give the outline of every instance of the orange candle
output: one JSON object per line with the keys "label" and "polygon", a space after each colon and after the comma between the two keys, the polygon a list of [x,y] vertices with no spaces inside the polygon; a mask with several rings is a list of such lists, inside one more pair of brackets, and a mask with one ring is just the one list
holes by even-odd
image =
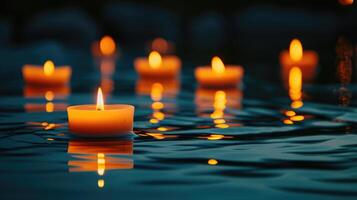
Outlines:
{"label": "orange candle", "polygon": [[54,86],[65,85],[69,83],[72,71],[70,66],[66,66],[56,67],[52,61],[49,60],[45,62],[44,66],[28,65],[24,65],[22,71],[25,83],[31,85],[37,85]]}
{"label": "orange candle", "polygon": [[142,57],[135,59],[134,64],[135,69],[140,76],[142,77],[173,78],[179,75],[181,68],[181,60],[176,56],[161,56],[158,52],[154,51],[150,53],[148,58],[144,58]]}
{"label": "orange candle", "polygon": [[122,104],[104,105],[103,97],[101,89],[99,87],[97,98],[97,105],[83,105],[71,106],[67,108],[68,116],[69,128],[71,132],[80,136],[89,137],[97,137],[104,136],[102,137],[114,136],[125,133],[129,133],[133,131],[134,106],[130,105]]}
{"label": "orange candle", "polygon": [[235,87],[241,80],[243,76],[244,72],[243,68],[241,66],[235,65],[229,65],[225,66],[220,58],[215,56],[216,57],[213,57],[211,62],[211,66],[201,66],[196,68],[195,72],[195,76],[197,80],[202,87]]}
{"label": "orange candle", "polygon": [[297,65],[301,70],[302,72],[302,77],[304,82],[312,82],[316,74],[316,70],[319,58],[318,59],[318,54],[314,51],[309,50],[305,51],[303,49],[301,42],[297,39],[293,39],[290,44],[290,46],[289,51],[285,50],[281,52],[280,56],[280,60],[282,75],[282,79],[286,85],[288,80],[290,69]]}

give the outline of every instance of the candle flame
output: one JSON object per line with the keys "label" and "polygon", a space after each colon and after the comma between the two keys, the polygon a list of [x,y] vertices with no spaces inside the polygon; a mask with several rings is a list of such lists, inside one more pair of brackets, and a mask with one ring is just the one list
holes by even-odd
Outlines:
{"label": "candle flame", "polygon": [[109,36],[104,36],[100,41],[99,47],[100,45],[100,51],[103,55],[108,56],[112,55],[114,54],[116,50],[116,46],[115,42],[113,38]]}
{"label": "candle flame", "polygon": [[302,59],[303,55],[303,48],[301,43],[300,40],[296,39],[293,39],[290,44],[290,48],[289,50],[290,56],[293,61],[300,61]]}
{"label": "candle flame", "polygon": [[149,55],[149,63],[150,67],[155,69],[160,67],[162,64],[162,59],[160,54],[156,51],[152,51]]}
{"label": "candle flame", "polygon": [[96,109],[100,111],[103,110],[104,110],[104,105],[103,94],[101,89],[99,86],[97,94],[97,102]]}
{"label": "candle flame", "polygon": [[47,76],[51,76],[54,72],[55,66],[54,64],[51,60],[47,60],[44,64],[43,68],[44,72],[45,75]]}
{"label": "candle flame", "polygon": [[214,72],[220,74],[225,72],[225,67],[222,61],[219,57],[215,56],[212,59],[211,63],[212,69]]}

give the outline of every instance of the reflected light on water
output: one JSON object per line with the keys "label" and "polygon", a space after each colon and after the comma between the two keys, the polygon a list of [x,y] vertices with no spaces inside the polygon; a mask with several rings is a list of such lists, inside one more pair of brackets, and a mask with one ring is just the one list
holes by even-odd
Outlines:
{"label": "reflected light on water", "polygon": [[218,163],[219,162],[215,159],[209,159],[208,162],[209,165],[217,165]]}
{"label": "reflected light on water", "polygon": [[99,44],[99,48],[102,55],[106,56],[110,56],[114,54],[116,50],[116,45],[114,39],[110,36],[106,35],[100,40]]}
{"label": "reflected light on water", "polygon": [[291,107],[297,109],[295,108],[299,108],[303,106],[303,104],[301,100],[302,98],[302,73],[300,68],[298,67],[292,67],[289,73],[289,94],[290,98],[292,101]]}

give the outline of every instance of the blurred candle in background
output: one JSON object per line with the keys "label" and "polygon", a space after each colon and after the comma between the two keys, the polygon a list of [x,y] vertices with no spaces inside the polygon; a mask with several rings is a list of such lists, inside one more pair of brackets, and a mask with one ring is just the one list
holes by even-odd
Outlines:
{"label": "blurred candle in background", "polygon": [[151,44],[151,51],[156,51],[161,54],[164,55],[166,55],[174,52],[174,47],[173,43],[170,42],[164,39],[165,38],[158,37],[153,40]]}
{"label": "blurred candle in background", "polygon": [[354,0],[338,0],[341,5],[348,6],[353,4],[354,2]]}
{"label": "blurred candle in background", "polygon": [[283,82],[287,85],[288,80],[290,71],[292,67],[297,66],[299,67],[302,73],[303,77],[303,82],[312,82],[316,76],[318,61],[319,60],[318,55],[315,51],[311,51],[311,50],[304,51],[301,42],[297,39],[293,39],[290,44],[289,51],[285,50],[280,53],[281,74]]}
{"label": "blurred candle in background", "polygon": [[116,44],[114,40],[111,36],[107,35],[104,35],[99,42],[97,41],[93,43],[92,48],[92,52],[95,57],[99,57],[114,58],[118,56],[118,54]]}
{"label": "blurred candle in background", "polygon": [[242,67],[237,65],[229,65],[225,66],[222,61],[219,57],[215,56],[216,57],[213,57],[211,62],[211,66],[200,66],[195,69],[195,75],[196,79],[201,87],[217,88],[218,87],[235,87],[240,83],[242,78],[243,78],[244,71]]}
{"label": "blurred candle in background", "polygon": [[136,71],[139,75],[140,77],[145,78],[163,78],[170,79],[179,76],[181,68],[181,60],[176,56],[170,55],[164,56],[160,55],[157,51],[153,51],[149,54],[148,58],[142,57],[136,58],[134,62],[134,66]]}
{"label": "blurred candle in background", "polygon": [[72,71],[70,66],[63,66],[55,67],[54,63],[50,60],[47,60],[44,64],[43,66],[33,65],[24,65],[22,69],[23,76],[24,80],[27,85],[34,85],[46,87],[53,86],[60,86],[67,85],[69,82],[71,77]]}

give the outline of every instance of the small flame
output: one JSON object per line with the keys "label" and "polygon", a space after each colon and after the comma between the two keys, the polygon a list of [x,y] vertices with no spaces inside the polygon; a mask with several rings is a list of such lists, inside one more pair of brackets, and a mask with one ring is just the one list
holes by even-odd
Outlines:
{"label": "small flame", "polygon": [[302,59],[303,55],[303,48],[301,43],[300,40],[296,39],[293,39],[290,44],[290,48],[289,50],[290,56],[293,61],[300,61]]}
{"label": "small flame", "polygon": [[112,55],[114,54],[116,50],[116,46],[115,42],[113,38],[109,36],[104,36],[100,41],[99,47],[100,45],[100,51],[103,55],[108,56]]}
{"label": "small flame", "polygon": [[104,110],[104,105],[103,94],[101,89],[99,86],[97,96],[97,102],[96,109],[99,111]]}
{"label": "small flame", "polygon": [[55,67],[54,63],[50,60],[47,60],[44,64],[43,68],[44,72],[44,73],[46,76],[50,76],[54,73]]}
{"label": "small flame", "polygon": [[216,56],[212,58],[211,65],[214,72],[220,74],[225,72],[225,67],[222,61],[219,57]]}
{"label": "small flame", "polygon": [[156,51],[152,51],[149,55],[149,63],[150,67],[155,69],[160,67],[162,64],[162,59],[160,54]]}

